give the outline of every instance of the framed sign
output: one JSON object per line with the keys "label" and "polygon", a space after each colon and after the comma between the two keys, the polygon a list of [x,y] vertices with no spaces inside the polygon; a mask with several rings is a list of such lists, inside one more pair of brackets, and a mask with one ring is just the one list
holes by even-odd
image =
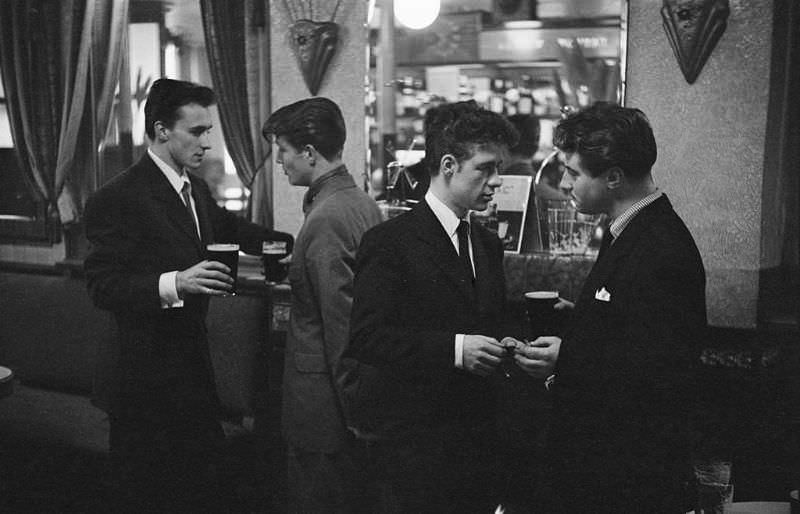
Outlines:
{"label": "framed sign", "polygon": [[527,209],[530,197],[533,178],[529,176],[501,175],[502,184],[495,193],[494,200],[497,207],[497,231],[506,252],[513,253],[519,253],[522,247],[523,232],[528,214]]}

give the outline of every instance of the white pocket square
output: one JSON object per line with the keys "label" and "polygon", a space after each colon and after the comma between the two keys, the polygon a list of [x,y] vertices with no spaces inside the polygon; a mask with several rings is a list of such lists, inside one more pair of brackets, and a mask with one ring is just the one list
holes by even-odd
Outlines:
{"label": "white pocket square", "polygon": [[595,295],[595,299],[598,300],[606,302],[610,302],[611,300],[611,294],[604,288],[606,287],[601,287],[600,289],[596,291]]}

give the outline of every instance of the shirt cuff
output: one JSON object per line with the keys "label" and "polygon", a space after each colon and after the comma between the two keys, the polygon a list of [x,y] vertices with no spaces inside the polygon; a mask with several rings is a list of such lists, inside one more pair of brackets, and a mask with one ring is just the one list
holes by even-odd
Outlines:
{"label": "shirt cuff", "polygon": [[184,306],[184,302],[178,295],[176,283],[176,279],[177,271],[160,274],[159,283],[159,293],[162,309],[177,308]]}
{"label": "shirt cuff", "polygon": [[456,334],[455,339],[455,367],[459,369],[463,369],[463,354],[464,334]]}

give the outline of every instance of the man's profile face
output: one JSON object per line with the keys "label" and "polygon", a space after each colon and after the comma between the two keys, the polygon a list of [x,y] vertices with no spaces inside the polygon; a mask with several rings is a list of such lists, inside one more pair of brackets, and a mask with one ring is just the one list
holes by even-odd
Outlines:
{"label": "man's profile face", "polygon": [[284,136],[278,136],[275,141],[277,147],[276,162],[282,166],[290,184],[298,186],[310,186],[313,170],[309,163],[306,155],[302,151],[298,151]]}
{"label": "man's profile face", "polygon": [[610,200],[610,192],[607,186],[607,172],[602,173],[596,177],[592,177],[588,169],[584,166],[579,153],[563,153],[562,158],[565,170],[560,183],[559,187],[566,192],[577,211],[586,214],[598,214],[608,212]]}
{"label": "man's profile face", "polygon": [[475,147],[471,157],[458,163],[457,169],[449,176],[448,190],[453,203],[459,210],[469,210],[484,211],[492,200],[496,190],[502,183],[499,174],[499,167],[502,162],[501,148]]}
{"label": "man's profile face", "polygon": [[209,108],[193,103],[179,107],[177,120],[172,128],[165,128],[168,137],[166,144],[169,154],[180,172],[185,168],[196,170],[201,165],[205,152],[211,148],[209,134],[212,127],[212,120]]}

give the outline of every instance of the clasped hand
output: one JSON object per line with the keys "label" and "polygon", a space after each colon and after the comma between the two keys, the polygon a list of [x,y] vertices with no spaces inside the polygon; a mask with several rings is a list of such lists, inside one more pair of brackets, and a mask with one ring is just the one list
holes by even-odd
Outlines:
{"label": "clasped hand", "polygon": [[504,338],[502,342],[505,346],[514,346],[514,359],[517,365],[526,373],[534,378],[545,379],[553,374],[560,350],[561,338],[556,336],[541,336],[529,343],[522,342],[510,337]]}
{"label": "clasped hand", "polygon": [[176,287],[179,297],[183,298],[186,293],[222,296],[229,294],[233,287],[233,279],[229,274],[231,270],[229,267],[217,261],[212,261],[204,260],[183,271],[176,272]]}
{"label": "clasped hand", "polygon": [[500,342],[493,338],[480,335],[465,335],[463,347],[463,367],[468,371],[480,376],[490,376],[501,363],[510,354],[519,368],[529,375],[541,379],[545,379],[553,373],[558,357],[561,342],[561,338],[554,336],[542,336],[529,343],[522,342],[511,337],[506,337]]}
{"label": "clasped hand", "polygon": [[493,373],[506,354],[506,349],[495,338],[479,335],[465,335],[463,343],[463,369],[480,376],[488,376]]}

